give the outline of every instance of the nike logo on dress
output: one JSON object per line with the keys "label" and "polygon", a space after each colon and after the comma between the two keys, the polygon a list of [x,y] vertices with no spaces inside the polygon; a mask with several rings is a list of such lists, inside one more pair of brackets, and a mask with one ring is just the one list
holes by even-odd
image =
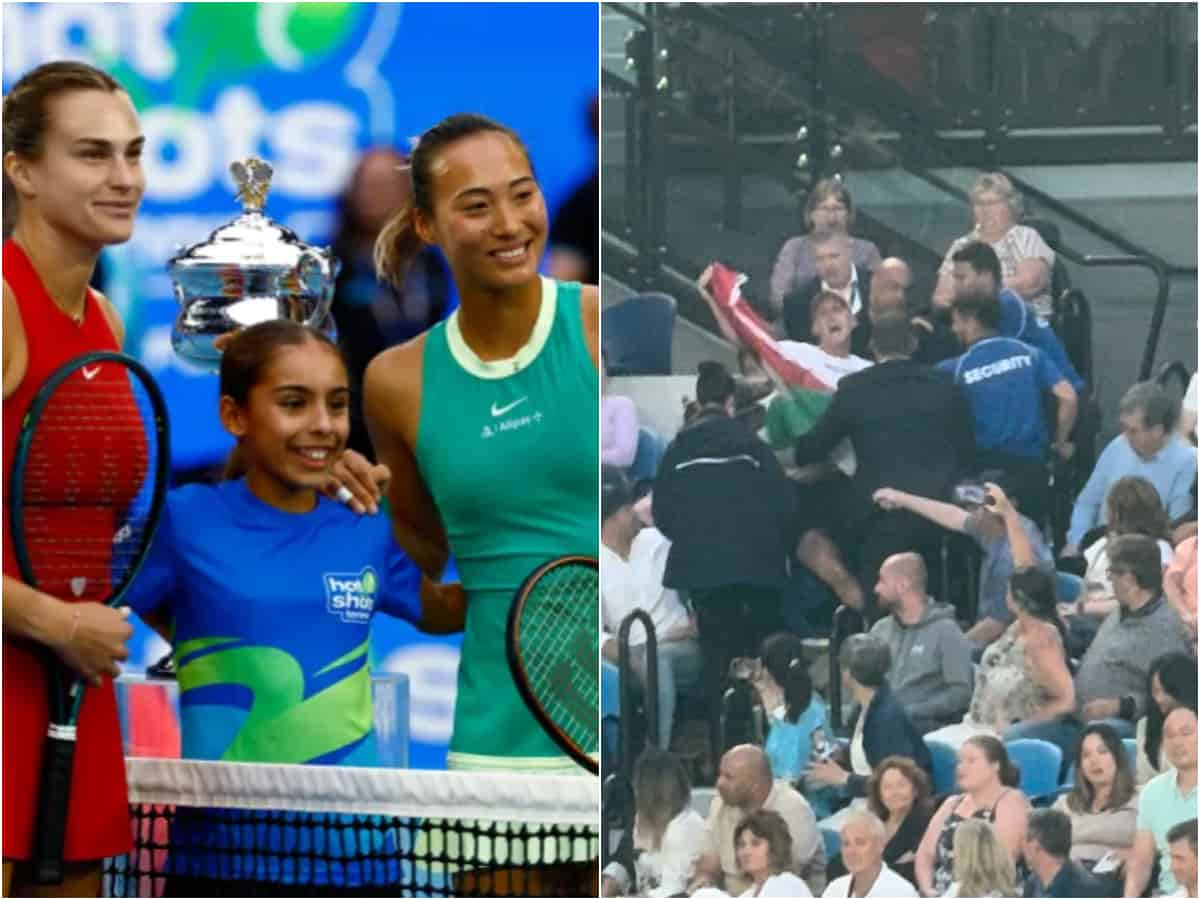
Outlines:
{"label": "nike logo on dress", "polygon": [[510,411],[529,398],[527,397],[522,397],[515,401],[502,407],[498,407],[494,402],[491,406],[491,415],[494,417],[498,417],[503,415]]}
{"label": "nike logo on dress", "polygon": [[85,379],[90,381],[92,379],[101,371],[99,365],[91,369],[85,366],[82,369],[82,373]]}

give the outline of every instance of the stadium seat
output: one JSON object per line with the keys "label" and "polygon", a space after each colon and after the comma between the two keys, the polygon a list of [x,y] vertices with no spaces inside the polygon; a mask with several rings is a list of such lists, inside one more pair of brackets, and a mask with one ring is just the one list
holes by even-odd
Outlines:
{"label": "stadium seat", "polygon": [[1083,580],[1080,576],[1061,571],[1056,571],[1056,589],[1058,601],[1062,603],[1073,603],[1078,599],[1083,587]]}
{"label": "stadium seat", "polygon": [[825,858],[827,862],[840,854],[840,835],[838,831],[828,828],[822,828],[821,832],[824,844]]}
{"label": "stadium seat", "polygon": [[602,344],[606,356],[609,375],[671,375],[672,343],[677,304],[674,298],[664,293],[647,293],[632,296],[602,311]]}
{"label": "stadium seat", "polygon": [[956,777],[957,755],[954,749],[946,744],[926,738],[925,742],[931,754],[933,766],[933,790],[935,795],[940,796],[946,795],[954,792],[956,785]]}
{"label": "stadium seat", "polygon": [[1059,775],[1062,762],[1062,751],[1058,746],[1048,741],[1037,739],[1019,739],[1005,743],[1010,759],[1020,768],[1020,788],[1032,802],[1053,796],[1059,788]]}

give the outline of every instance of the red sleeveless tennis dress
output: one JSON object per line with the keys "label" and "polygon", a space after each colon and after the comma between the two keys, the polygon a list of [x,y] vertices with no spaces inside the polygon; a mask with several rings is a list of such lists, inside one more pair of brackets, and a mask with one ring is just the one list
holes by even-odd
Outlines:
{"label": "red sleeveless tennis dress", "polygon": [[[38,389],[53,371],[68,360],[91,351],[120,349],[97,298],[89,291],[83,321],[79,326],[53,303],[26,254],[11,239],[3,243],[3,277],[17,302],[28,345],[28,368],[18,389],[3,401],[3,464],[4,468],[3,573],[21,580],[11,541],[8,484],[22,419]],[[68,860],[91,860],[129,851],[132,840],[120,727],[112,682],[106,677],[102,687],[87,687],[78,725],[65,851]],[[44,743],[49,717],[48,683],[44,653],[33,644],[3,637],[3,766],[3,856],[7,861],[31,857]],[[91,559],[82,564],[72,590],[52,592],[64,601],[99,600],[106,594],[107,564]],[[55,511],[63,514],[52,523],[67,538],[87,538],[89,531],[103,526],[111,536],[111,523],[106,525],[90,511]]]}

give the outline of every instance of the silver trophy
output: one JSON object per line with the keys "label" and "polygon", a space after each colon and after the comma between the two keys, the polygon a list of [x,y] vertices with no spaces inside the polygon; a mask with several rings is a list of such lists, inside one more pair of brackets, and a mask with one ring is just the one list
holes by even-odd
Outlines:
{"label": "silver trophy", "polygon": [[300,240],[294,232],[272,221],[262,213],[273,171],[269,164],[255,157],[232,163],[230,168],[243,209],[242,215],[213,232],[207,241],[180,250],[167,265],[181,309],[172,329],[172,344],[176,352],[191,362],[216,369],[221,352],[213,347],[214,339],[233,330],[270,320],[287,319],[329,331],[332,327],[330,310],[339,263],[328,248],[317,249]]}

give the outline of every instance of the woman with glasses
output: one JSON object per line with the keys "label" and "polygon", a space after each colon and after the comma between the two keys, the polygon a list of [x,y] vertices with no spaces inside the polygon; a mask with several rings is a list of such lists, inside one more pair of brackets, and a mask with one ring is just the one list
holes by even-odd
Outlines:
{"label": "woman with glasses", "polygon": [[[783,245],[775,261],[770,281],[770,305],[773,316],[782,315],[784,298],[818,275],[813,238],[832,233],[847,235],[854,222],[855,209],[849,191],[840,180],[830,178],[818,181],[809,194],[804,213],[804,223],[809,233],[790,238]],[[860,270],[873,270],[881,263],[881,255],[875,244],[867,240],[850,237],[852,263]]]}

